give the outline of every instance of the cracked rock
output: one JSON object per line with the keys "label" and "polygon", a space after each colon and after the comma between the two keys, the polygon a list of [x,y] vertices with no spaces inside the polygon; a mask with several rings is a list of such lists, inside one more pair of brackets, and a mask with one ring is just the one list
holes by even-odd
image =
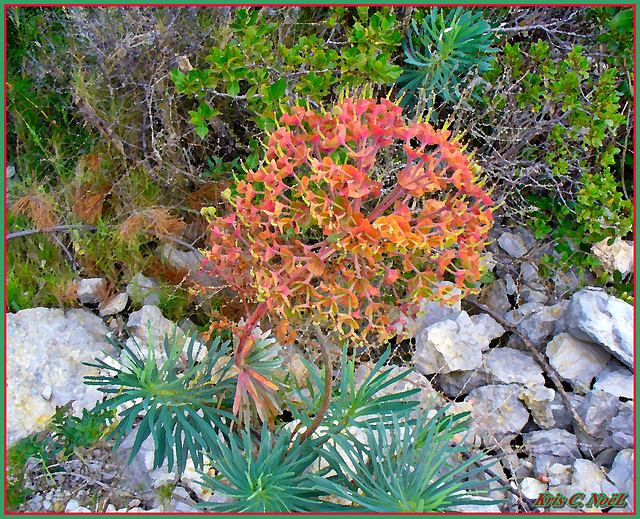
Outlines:
{"label": "cracked rock", "polygon": [[[608,480],[603,481],[602,486],[602,491],[608,494],[617,493],[626,493],[629,495],[627,502],[630,504],[634,502],[635,493],[634,484],[634,477],[635,467],[633,449],[624,449],[618,453],[608,474]],[[628,512],[633,510],[629,506],[617,510],[617,512]]]}
{"label": "cracked rock", "polygon": [[546,455],[558,459],[554,462],[571,462],[575,459],[581,457],[580,452],[578,448],[576,436],[563,429],[550,429],[530,432],[523,435],[523,443],[528,452],[535,456]]}
{"label": "cracked rock", "polygon": [[594,389],[602,390],[615,396],[624,398],[633,399],[634,395],[633,390],[633,373],[624,367],[616,361],[611,361],[605,368],[596,378],[597,380],[594,386]]}
{"label": "cracked rock", "polygon": [[108,331],[101,319],[90,312],[79,309],[69,310],[65,313],[59,309],[36,308],[23,310],[15,314],[7,314],[7,335],[6,340],[7,362],[7,442],[10,444],[39,430],[53,417],[57,408],[72,403],[73,414],[81,417],[83,409],[91,409],[103,396],[94,386],[88,386],[83,383],[84,376],[99,374],[95,368],[85,366],[83,362],[91,362],[97,357],[104,358],[102,351],[111,349],[105,338]]}
{"label": "cracked rock", "polygon": [[584,289],[572,296],[567,317],[567,326],[570,333],[579,339],[600,344],[629,368],[633,368],[633,306],[600,290],[594,289]]}
{"label": "cracked rock", "polygon": [[104,278],[91,278],[87,279],[80,279],[79,286],[77,289],[77,294],[80,301],[84,304],[95,304],[100,303],[105,294],[106,284]]}
{"label": "cracked rock", "polygon": [[635,423],[633,405],[633,401],[629,401],[620,404],[620,408],[617,415],[611,421],[607,428],[608,434],[605,439],[605,443],[612,448],[621,449],[629,449],[634,447],[634,425]]}
{"label": "cracked rock", "polygon": [[620,409],[620,402],[618,398],[604,391],[594,389],[588,393],[576,411],[582,419],[589,434],[598,438],[604,438],[607,434],[607,428]]}
{"label": "cracked rock", "polygon": [[425,374],[472,370],[478,368],[482,362],[482,352],[488,349],[491,340],[502,335],[505,331],[496,321],[486,314],[471,317],[465,312],[461,312],[455,320],[450,319],[430,325],[416,337],[416,350],[413,360],[417,370]]}
{"label": "cracked rock", "polygon": [[546,352],[551,365],[557,370],[561,377],[570,382],[576,391],[584,393],[589,391],[592,379],[603,370],[610,358],[610,354],[595,344],[578,339],[571,334],[563,333],[558,335],[547,345]]}
{"label": "cracked rock", "polygon": [[486,444],[512,433],[519,433],[529,419],[529,414],[525,407],[518,399],[520,386],[513,384],[507,385],[490,385],[476,389],[469,394],[465,401],[472,404],[473,427],[484,440]]}
{"label": "cracked rock", "polygon": [[506,384],[517,383],[528,387],[543,386],[545,382],[541,369],[531,355],[515,349],[506,347],[492,349],[484,355],[484,369],[490,378],[498,382]]}
{"label": "cracked rock", "polygon": [[515,234],[508,232],[503,232],[498,239],[498,243],[503,250],[509,255],[513,257],[518,258],[524,255],[528,250],[522,238]]}

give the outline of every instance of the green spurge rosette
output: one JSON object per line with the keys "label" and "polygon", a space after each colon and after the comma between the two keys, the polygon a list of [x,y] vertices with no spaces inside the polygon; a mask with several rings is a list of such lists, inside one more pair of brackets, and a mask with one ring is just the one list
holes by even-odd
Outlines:
{"label": "green spurge rosette", "polygon": [[416,100],[418,89],[423,88],[427,95],[434,93],[446,102],[455,102],[460,99],[462,88],[468,83],[467,74],[476,68],[478,75],[488,71],[492,66],[497,49],[490,47],[494,37],[489,31],[490,25],[483,19],[482,14],[465,11],[460,6],[445,17],[443,11],[434,7],[419,26],[413,21],[408,37],[402,44],[405,55],[405,63],[404,72],[396,82],[401,88],[399,94],[405,94],[400,106],[412,105]]}
{"label": "green spurge rosette", "polygon": [[221,344],[219,336],[207,347],[196,342],[194,334],[186,343],[174,332],[172,341],[168,336],[164,336],[164,351],[167,359],[159,363],[150,337],[146,358],[134,339],[132,347],[118,339],[106,338],[121,354],[119,358],[109,355],[108,363],[102,360],[85,364],[99,369],[104,374],[86,377],[85,384],[98,385],[103,393],[113,395],[95,408],[94,412],[118,409],[121,405],[126,407],[120,414],[120,420],[110,435],[116,437],[114,449],[118,447],[125,435],[132,431],[138,417],[137,430],[129,459],[129,464],[139,451],[144,441],[151,435],[155,445],[154,468],[160,468],[166,459],[170,471],[176,461],[178,472],[183,473],[189,455],[196,467],[203,467],[203,453],[212,443],[212,438],[220,432],[227,434],[234,417],[229,410],[230,405],[222,405],[225,395],[232,395],[235,390],[234,379],[225,377],[231,361],[225,363],[223,357],[229,350],[227,342]]}

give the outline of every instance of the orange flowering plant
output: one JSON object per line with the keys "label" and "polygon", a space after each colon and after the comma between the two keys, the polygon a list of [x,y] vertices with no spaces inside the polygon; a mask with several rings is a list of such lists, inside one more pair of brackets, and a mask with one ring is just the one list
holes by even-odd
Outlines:
{"label": "orange flowering plant", "polygon": [[[235,327],[236,342],[234,362],[239,374],[234,413],[251,400],[262,416],[274,408],[269,397],[278,387],[252,367],[247,360],[255,340],[254,329],[266,315],[279,319],[276,332],[281,342],[294,337],[293,326],[308,317],[315,323],[333,323],[342,337],[364,340],[371,336],[382,342],[400,331],[403,316],[415,317],[423,297],[452,303],[468,292],[480,278],[480,257],[492,220],[492,200],[484,190],[459,142],[449,139],[450,131],[436,130],[426,122],[408,123],[402,116],[402,109],[389,100],[347,99],[323,114],[297,105],[280,118],[281,126],[269,136],[265,164],[237,184],[237,196],[226,195],[235,211],[226,217],[210,217],[211,247],[206,256],[216,271],[241,298],[248,317],[243,325]],[[386,189],[378,176],[382,156],[395,162],[402,160],[394,184]]]}

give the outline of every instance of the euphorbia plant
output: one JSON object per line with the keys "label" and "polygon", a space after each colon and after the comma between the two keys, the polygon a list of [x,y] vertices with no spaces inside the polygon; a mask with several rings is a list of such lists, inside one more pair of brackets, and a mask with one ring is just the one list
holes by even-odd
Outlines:
{"label": "euphorbia plant", "polygon": [[[388,100],[346,99],[326,114],[296,106],[280,119],[282,125],[270,135],[265,164],[236,185],[236,197],[227,196],[235,211],[228,216],[211,218],[211,248],[207,255],[216,271],[241,298],[248,317],[242,326],[236,326],[235,365],[239,374],[234,413],[252,400],[263,419],[273,409],[269,394],[277,387],[248,363],[258,323],[268,315],[278,319],[277,334],[282,341],[291,336],[290,326],[308,317],[313,323],[332,322],[342,337],[364,340],[372,336],[381,342],[400,332],[403,316],[415,317],[422,297],[452,302],[466,294],[480,278],[480,257],[492,219],[492,200],[479,183],[469,158],[447,130],[436,130],[426,122],[406,123],[401,108]],[[388,162],[402,160],[394,187],[384,190],[381,182],[374,177],[382,156]]]}

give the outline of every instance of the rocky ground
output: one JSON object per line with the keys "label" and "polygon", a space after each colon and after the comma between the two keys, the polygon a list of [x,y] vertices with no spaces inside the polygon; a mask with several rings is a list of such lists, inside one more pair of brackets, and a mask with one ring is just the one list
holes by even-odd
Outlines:
{"label": "rocky ground", "polygon": [[[560,272],[552,281],[543,281],[538,273],[539,259],[550,250],[540,246],[525,230],[494,227],[493,240],[487,260],[497,279],[476,297],[450,308],[427,302],[423,313],[411,326],[415,341],[411,348],[414,372],[404,380],[405,387],[422,387],[421,401],[435,401],[436,408],[452,402],[452,411],[471,411],[474,424],[466,442],[486,449],[501,460],[492,470],[517,491],[494,493],[507,503],[478,510],[500,512],[527,511],[541,492],[564,495],[623,492],[629,494],[628,506],[614,511],[634,511],[634,437],[633,306],[599,289],[583,285],[591,280]],[[154,304],[154,281],[140,275],[122,292],[105,301],[99,299],[101,280],[83,280],[77,294],[88,308],[68,310],[33,308],[7,316],[7,441],[10,446],[28,435],[42,431],[58,408],[68,406],[77,416],[100,400],[102,394],[82,381],[96,369],[83,365],[112,348],[104,339],[105,334],[120,331],[124,323],[143,345],[149,339],[146,323],[151,322],[156,334],[173,333],[174,327]],[[153,470],[153,446],[150,437],[130,466],[126,464],[132,443],[128,438],[113,455],[110,443],[101,439],[90,448],[81,448],[45,469],[41,461],[31,457],[24,468],[26,487],[33,491],[19,510],[33,512],[199,511],[195,503],[219,499],[196,484],[201,477],[191,467],[179,478],[165,469]],[[632,270],[633,258],[630,244],[618,240],[612,247],[602,243],[595,252],[605,265],[623,272]],[[173,249],[165,252],[168,258],[197,272],[198,257]],[[571,508],[567,505],[553,511],[607,511],[596,508]],[[127,315],[129,299],[143,308]],[[365,362],[357,373],[363,380],[369,367]],[[188,332],[188,323],[179,323]]]}

